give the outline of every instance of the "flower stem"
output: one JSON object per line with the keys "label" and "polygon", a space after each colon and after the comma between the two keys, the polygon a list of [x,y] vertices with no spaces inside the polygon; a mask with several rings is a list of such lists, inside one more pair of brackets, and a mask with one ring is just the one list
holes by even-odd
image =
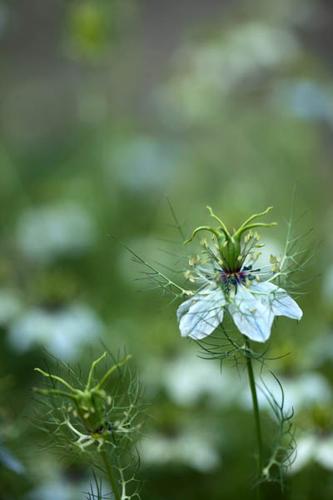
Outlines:
{"label": "flower stem", "polygon": [[101,451],[101,456],[106,472],[107,477],[109,482],[112,489],[114,500],[121,500],[121,497],[118,489],[117,482],[113,474],[112,468],[109,462],[107,455],[105,451]]}
{"label": "flower stem", "polygon": [[263,468],[263,444],[261,428],[260,416],[258,400],[254,374],[250,350],[250,343],[249,339],[245,336],[246,350],[246,360],[249,382],[252,397],[253,411],[255,422],[256,433],[257,437],[258,455],[258,465],[259,477],[261,476]]}

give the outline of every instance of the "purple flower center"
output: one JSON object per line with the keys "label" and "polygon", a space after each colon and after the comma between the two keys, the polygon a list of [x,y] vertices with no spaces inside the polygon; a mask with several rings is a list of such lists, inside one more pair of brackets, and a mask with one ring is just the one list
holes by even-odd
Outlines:
{"label": "purple flower center", "polygon": [[[238,271],[230,271],[222,269],[220,273],[220,278],[222,285],[225,289],[229,291],[232,285],[236,287],[241,284],[245,284],[246,281],[249,280],[251,281],[255,279],[255,275],[251,274],[253,271],[251,266],[245,266]],[[255,271],[260,271],[256,269]]]}

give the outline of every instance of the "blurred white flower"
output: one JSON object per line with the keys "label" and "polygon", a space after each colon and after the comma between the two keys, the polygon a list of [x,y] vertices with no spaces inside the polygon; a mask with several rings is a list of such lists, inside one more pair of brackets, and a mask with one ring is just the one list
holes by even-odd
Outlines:
{"label": "blurred white flower", "polygon": [[324,468],[333,471],[333,434],[313,434],[305,434],[297,440],[297,453],[295,459],[290,468],[290,474],[296,473],[307,465],[312,462],[316,462]]}
{"label": "blurred white flower", "polygon": [[[70,481],[59,474],[48,481],[43,480],[41,485],[36,488],[24,497],[25,500],[81,500],[84,498],[89,498],[87,494],[93,491],[98,499],[97,493],[95,488],[92,489],[91,485],[87,482],[77,481]],[[105,497],[103,494],[103,498],[112,500],[110,496],[105,492]]]}
{"label": "blurred white flower", "polygon": [[84,493],[90,491],[90,486],[88,483],[88,478],[69,477],[63,463],[49,453],[45,453],[42,460],[30,460],[30,473],[33,474],[35,487],[21,498],[25,500],[81,500],[85,497]]}
{"label": "blurred white flower", "polygon": [[27,257],[42,261],[51,261],[60,256],[68,254],[73,255],[80,254],[84,252],[93,245],[96,239],[96,228],[93,220],[90,214],[82,207],[74,203],[66,202],[62,204],[29,209],[22,214],[18,222],[17,229],[17,241],[20,249]]}
{"label": "blurred white flower", "polygon": [[226,32],[205,43],[198,44],[187,47],[178,55],[180,71],[162,91],[160,97],[163,109],[166,115],[172,117],[181,115],[188,122],[205,120],[220,110],[221,101],[240,86],[243,94],[252,79],[258,79],[263,73],[273,70],[277,67],[295,60],[299,53],[298,43],[292,32],[283,28],[257,22],[250,22]]}
{"label": "blurred white flower", "polygon": [[308,362],[312,366],[319,366],[328,361],[329,363],[333,358],[333,332],[323,332],[322,334],[315,338],[313,340],[307,347],[306,351],[306,355]]}
{"label": "blurred white flower", "polygon": [[[77,490],[75,495],[75,490],[72,485],[69,484],[63,480],[57,481],[52,481],[45,483],[38,487],[39,488],[34,489],[32,493],[27,495],[27,500],[79,500],[79,493]],[[81,497],[82,499],[82,492]]]}
{"label": "blurred white flower", "polygon": [[0,325],[6,325],[12,320],[19,315],[22,309],[22,303],[17,294],[12,291],[4,289],[0,289]]}
{"label": "blurred white flower", "polygon": [[197,432],[191,432],[187,431],[173,437],[168,437],[158,434],[152,434],[141,441],[140,446],[141,457],[143,462],[150,466],[155,465],[163,466],[173,464],[187,465],[203,473],[209,472],[217,467],[221,461],[217,450],[212,440],[207,439],[207,436],[202,436]]}
{"label": "blurred white flower", "polygon": [[117,182],[133,192],[141,192],[147,195],[147,190],[164,190],[168,183],[172,180],[177,169],[177,158],[176,151],[168,144],[162,144],[152,137],[137,137],[116,145],[112,148],[111,155],[107,159],[106,172],[117,177]]}
{"label": "blurred white flower", "polygon": [[326,121],[332,124],[333,116],[333,94],[332,89],[328,88],[317,82],[309,80],[298,80],[294,81],[283,81],[278,83],[273,91],[271,99],[276,108],[281,111],[281,109],[285,112],[286,106],[288,111],[297,117],[306,120],[313,120]]}
{"label": "blurred white flower", "polygon": [[[284,389],[284,410],[288,413],[293,409],[297,411],[311,407],[320,403],[330,403],[332,400],[332,392],[328,382],[321,374],[314,372],[308,372],[292,377],[278,377]],[[264,383],[277,402],[281,403],[282,396],[280,387],[273,377],[264,377]],[[265,395],[267,391],[264,387],[263,383],[258,382],[258,387],[263,389],[258,391],[258,396],[260,407],[270,409],[269,401]],[[251,392],[243,393],[244,399],[244,406],[249,409],[252,409]]]}
{"label": "blurred white flower", "polygon": [[194,53],[194,73],[198,78],[209,79],[222,89],[228,90],[245,78],[265,69],[269,69],[292,60],[298,55],[298,44],[291,32],[284,29],[267,25],[259,22],[243,24],[238,29],[230,31],[227,35],[223,34],[220,39],[207,44]]}
{"label": "blurred white flower", "polygon": [[69,360],[74,359],[79,356],[81,350],[85,345],[93,343],[102,332],[103,327],[101,322],[93,310],[84,305],[76,304],[53,311],[49,311],[37,308],[29,310],[13,323],[10,328],[9,335],[9,340],[12,346],[19,352],[23,352],[37,345],[44,347],[54,355],[63,360]]}
{"label": "blurred white flower", "polygon": [[[190,406],[199,402],[202,397],[208,397],[211,404],[215,406],[228,405],[238,402],[242,389],[241,379],[235,373],[227,367],[223,367],[223,378],[220,377],[220,368],[218,363],[207,363],[205,360],[195,356],[191,352],[168,363],[162,372],[161,382],[165,387],[170,398],[179,405],[184,406]],[[232,391],[229,390],[232,386]]]}

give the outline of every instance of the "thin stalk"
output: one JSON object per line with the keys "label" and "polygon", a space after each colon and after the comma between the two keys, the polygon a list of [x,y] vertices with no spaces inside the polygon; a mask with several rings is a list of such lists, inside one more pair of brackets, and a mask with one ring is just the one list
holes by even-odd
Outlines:
{"label": "thin stalk", "polygon": [[[246,350],[246,360],[249,383],[251,392],[256,432],[257,439],[258,453],[258,463],[259,477],[261,476],[263,468],[263,444],[261,427],[259,407],[256,386],[255,381],[255,377],[253,369],[251,356],[250,351],[251,348],[249,339],[245,336]],[[259,495],[260,497],[260,489],[258,489]]]}
{"label": "thin stalk", "polygon": [[119,492],[116,480],[113,474],[112,468],[109,462],[107,455],[105,451],[101,451],[101,457],[105,468],[107,477],[111,487],[114,498],[114,500],[121,500],[121,496]]}

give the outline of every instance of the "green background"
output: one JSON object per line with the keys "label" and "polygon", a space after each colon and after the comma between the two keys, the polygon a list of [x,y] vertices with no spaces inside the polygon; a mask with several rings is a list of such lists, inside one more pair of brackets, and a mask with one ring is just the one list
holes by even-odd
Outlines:
{"label": "green background", "polygon": [[[273,357],[280,358],[271,362],[295,404],[296,439],[301,442],[310,437],[316,443],[308,454],[299,449],[299,457],[307,457],[289,477],[287,491],[282,495],[274,484],[267,487],[269,497],[297,500],[330,499],[333,495],[332,360],[333,356],[332,169],[333,86],[331,49],[332,8],[329,2],[309,0],[269,2],[122,0],[0,1],[0,319],[1,326],[0,379],[1,499],[83,499],[90,471],[81,464],[58,460],[51,449],[42,448],[43,437],[30,421],[35,405],[31,390],[39,381],[33,370],[50,354],[85,368],[106,344],[112,352],[131,352],[143,383],[150,416],[146,423],[140,477],[143,481],[142,498],[163,500],[255,498],[255,438],[251,412],[244,400],[246,380],[243,367],[236,369],[230,363],[220,377],[218,362],[198,360],[199,348],[179,336],[175,313],[177,304],[142,280],[142,268],[134,262],[127,246],[162,270],[170,268],[182,272],[184,249],[169,208],[170,202],[186,235],[197,225],[207,223],[207,203],[233,228],[249,215],[273,205],[278,228],[265,231],[269,247],[282,247],[293,206],[295,233],[312,232],[298,244],[313,256],[302,275],[298,300],[305,313],[300,325],[282,317],[274,326],[269,347]],[[81,327],[65,330],[58,314],[81,306]],[[52,325],[38,325],[44,312],[52,319]],[[266,434],[270,437],[270,417],[265,413]],[[53,334],[56,328],[61,330],[58,344]],[[318,458],[316,452],[323,445],[326,451]]]}

